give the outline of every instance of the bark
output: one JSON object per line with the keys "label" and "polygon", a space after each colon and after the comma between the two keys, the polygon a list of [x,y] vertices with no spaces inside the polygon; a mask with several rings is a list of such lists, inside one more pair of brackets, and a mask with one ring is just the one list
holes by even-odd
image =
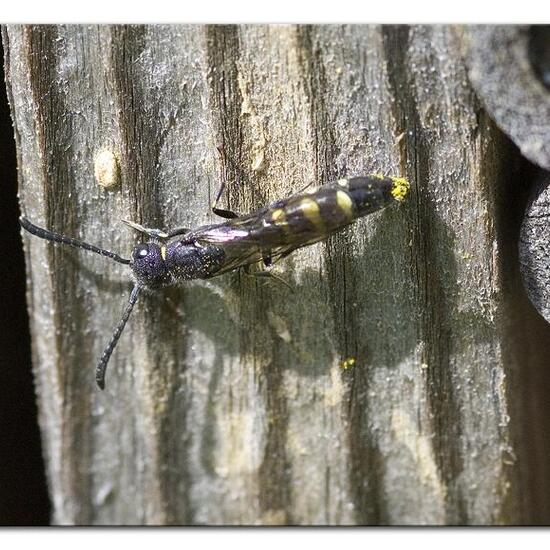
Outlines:
{"label": "bark", "polygon": [[[118,223],[123,217],[151,227],[196,226],[214,221],[209,208],[223,174],[229,179],[228,204],[244,213],[317,182],[374,172],[407,176],[413,189],[405,205],[362,219],[348,231],[295,253],[277,267],[294,291],[235,273],[143,297],[137,306],[110,364],[104,393],[94,387],[94,367],[121,314],[130,288],[128,270],[106,259],[24,235],[35,376],[50,488],[56,524],[478,524],[546,522],[549,518],[544,418],[539,417],[545,385],[532,377],[545,363],[548,345],[537,341],[546,327],[532,311],[521,290],[515,241],[521,218],[518,184],[525,169],[518,152],[485,113],[470,83],[464,54],[467,44],[463,28],[446,26],[9,26],[3,31],[7,80],[18,152],[21,209],[32,222],[127,255],[139,237]],[[117,160],[119,185],[100,187],[93,172],[97,154]],[[231,162],[224,167],[215,147],[222,146]]]}

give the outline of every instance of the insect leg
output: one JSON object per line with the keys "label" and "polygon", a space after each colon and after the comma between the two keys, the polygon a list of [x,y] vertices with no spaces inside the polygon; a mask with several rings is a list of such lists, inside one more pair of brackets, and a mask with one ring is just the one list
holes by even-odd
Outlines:
{"label": "insect leg", "polygon": [[238,217],[240,215],[230,210],[221,209],[217,207],[218,204],[225,188],[226,183],[224,180],[221,184],[215,200],[211,208],[213,213],[223,218],[228,219],[233,219]]}
{"label": "insect leg", "polygon": [[[225,189],[227,179],[223,178],[218,191],[215,199],[211,207],[213,213],[223,218],[228,219],[233,219],[238,217],[240,215],[230,210],[221,209],[217,206],[223,193]],[[225,153],[225,150],[221,146],[217,148],[223,165],[227,162],[228,158]]]}
{"label": "insect leg", "polygon": [[[268,267],[269,267],[290,255],[291,253],[295,251],[297,247],[292,247],[274,258],[270,255],[267,257],[263,258],[264,264]],[[269,264],[270,265],[266,264],[266,260],[268,260]]]}
{"label": "insect leg", "polygon": [[293,287],[286,281],[281,277],[273,272],[271,269],[272,265],[271,256],[265,255],[261,260],[265,267],[265,269],[258,271],[253,270],[252,266],[256,264],[249,264],[244,266],[244,273],[248,276],[277,280],[279,282],[283,284],[292,291],[294,291]]}
{"label": "insect leg", "polygon": [[305,191],[313,186],[314,186],[315,181],[311,181],[308,183],[302,188],[297,191],[297,194],[301,194],[305,192]]}
{"label": "insect leg", "polygon": [[165,239],[169,237],[169,233],[167,233],[161,230],[152,228],[147,228],[141,225],[134,222],[122,219],[121,221],[133,229],[145,234],[150,237],[156,239]]}
{"label": "insect leg", "polygon": [[294,292],[294,288],[284,279],[278,275],[274,273],[269,269],[264,270],[251,273],[252,276],[262,278],[275,280],[285,285],[289,289]]}
{"label": "insect leg", "polygon": [[125,326],[138,298],[141,288],[137,285],[135,285],[131,293],[128,303],[118,324],[108,344],[103,353],[99,363],[96,369],[96,382],[99,388],[103,390],[105,386],[105,372],[110,358]]}
{"label": "insect leg", "polygon": [[190,228],[184,227],[180,227],[169,230],[167,234],[167,238],[171,238],[177,235],[179,235],[187,233],[190,231]]}
{"label": "insect leg", "polygon": [[172,229],[167,232],[157,229],[151,228],[147,228],[137,223],[125,220],[120,220],[124,223],[134,229],[145,234],[154,239],[167,239],[177,235],[188,233],[190,229],[186,227],[180,227]]}

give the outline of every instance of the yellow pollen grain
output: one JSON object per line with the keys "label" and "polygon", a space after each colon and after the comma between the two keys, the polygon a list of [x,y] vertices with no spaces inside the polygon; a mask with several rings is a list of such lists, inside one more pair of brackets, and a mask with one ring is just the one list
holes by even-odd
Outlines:
{"label": "yellow pollen grain", "polygon": [[320,214],[320,210],[319,206],[315,200],[309,198],[305,198],[300,201],[299,206],[300,209],[308,220],[315,225],[322,228],[324,224]]}
{"label": "yellow pollen grain", "polygon": [[346,370],[356,365],[356,359],[352,357],[346,359],[340,363],[340,368],[344,370]]}
{"label": "yellow pollen grain", "polygon": [[167,252],[166,246],[162,245],[160,249],[162,259],[165,260],[166,260]]}
{"label": "yellow pollen grain", "polygon": [[345,191],[337,190],[336,197],[337,203],[339,207],[350,220],[354,217],[354,213],[353,202],[350,196]]}
{"label": "yellow pollen grain", "polygon": [[349,183],[349,180],[345,178],[344,178],[337,180],[338,185],[339,185],[342,187],[348,187]]}
{"label": "yellow pollen grain", "polygon": [[403,201],[408,193],[410,186],[409,182],[404,178],[390,177],[393,184],[392,188],[391,193],[395,200],[399,201]]}

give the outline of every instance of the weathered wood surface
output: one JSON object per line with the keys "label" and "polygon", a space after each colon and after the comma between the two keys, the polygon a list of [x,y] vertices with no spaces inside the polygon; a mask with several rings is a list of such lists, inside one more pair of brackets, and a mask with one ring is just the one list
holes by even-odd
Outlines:
{"label": "weathered wood surface", "polygon": [[533,176],[529,202],[524,216],[519,243],[519,259],[526,291],[533,304],[546,320],[550,322],[550,265],[548,261],[548,239],[550,215],[549,187],[550,145],[550,26],[527,26],[475,26],[468,29],[468,48],[467,61],[471,81],[485,108],[493,119],[512,139],[524,156],[541,168],[537,174]]}
{"label": "weathered wood surface", "polygon": [[549,247],[550,211],[550,174],[541,172],[537,180],[522,224],[519,245],[519,254],[520,266],[526,291],[532,303],[543,317],[550,323],[550,276]]}
{"label": "weathered wood surface", "polygon": [[[548,393],[550,386],[548,371],[548,350],[550,311],[550,272],[548,265],[550,207],[548,202],[550,175],[550,70],[550,27],[543,25],[503,26],[470,26],[466,33],[466,57],[470,80],[487,113],[513,141],[524,156],[540,168],[524,165],[518,177],[512,179],[520,191],[506,200],[508,210],[504,218],[513,225],[519,209],[522,220],[518,242],[518,262],[526,294],[534,307],[546,321],[534,315],[533,309],[519,292],[514,317],[521,322],[530,319],[529,327],[533,331],[528,340],[523,343],[526,356],[517,375],[523,387],[518,395],[522,401],[519,408],[525,414],[521,435],[524,466],[530,466],[528,476],[533,484],[546,475],[540,469],[550,451],[546,442],[549,425],[545,418],[548,414]],[[536,521],[548,524],[548,498],[534,498]],[[521,331],[513,330],[510,336],[521,341]],[[533,351],[541,360],[538,368],[532,360]],[[512,230],[511,234],[514,244],[516,232]]]}
{"label": "weathered wood surface", "polygon": [[[149,296],[140,302],[115,353],[103,394],[94,387],[94,366],[119,317],[130,289],[127,270],[100,257],[25,237],[35,375],[55,524],[485,524],[547,521],[549,487],[540,435],[547,426],[533,411],[543,385],[527,375],[541,370],[548,352],[537,340],[544,328],[527,304],[519,282],[515,241],[520,219],[512,209],[518,154],[486,115],[470,86],[463,56],[463,30],[451,27],[287,26],[192,27],[182,26],[10,26],[3,30],[7,79],[19,156],[21,208],[32,221],[128,255],[137,237],[117,223],[125,217],[150,226],[199,225],[213,220],[208,208],[223,170],[215,146],[222,145],[241,173],[229,167],[228,178],[243,177],[228,191],[231,208],[244,212],[315,182],[374,171],[408,176],[413,186],[408,203],[369,217],[345,233],[295,254],[280,265],[280,272],[296,289],[262,284],[238,273]],[[120,157],[121,186],[106,190],[94,180],[94,156],[106,147]],[[345,371],[340,361],[353,357],[357,363]]]}
{"label": "weathered wood surface", "polygon": [[537,70],[536,55],[543,55],[537,47],[537,40],[545,41],[547,49],[550,36],[548,28],[539,30],[531,26],[495,25],[470,26],[467,35],[467,53],[470,79],[484,106],[493,119],[514,141],[526,158],[547,170],[550,170],[550,95],[547,82],[548,75]]}

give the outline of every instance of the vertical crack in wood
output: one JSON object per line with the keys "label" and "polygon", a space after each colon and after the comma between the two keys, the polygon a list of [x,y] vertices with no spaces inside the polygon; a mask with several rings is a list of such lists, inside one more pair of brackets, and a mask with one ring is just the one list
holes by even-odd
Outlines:
{"label": "vertical crack in wood", "polygon": [[[546,334],[543,326],[527,316],[512,272],[511,237],[505,230],[512,198],[498,195],[509,164],[491,157],[510,154],[480,111],[460,65],[461,42],[449,27],[327,27],[172,26],[9,27],[3,37],[13,80],[11,101],[18,147],[22,210],[45,218],[32,220],[78,237],[117,236],[110,222],[122,210],[139,223],[162,226],[179,218],[190,225],[205,223],[206,195],[218,144],[228,155],[226,207],[246,213],[289,191],[301,178],[323,183],[350,171],[400,169],[414,183],[410,198],[401,208],[389,210],[286,260],[295,291],[266,287],[238,273],[143,297],[117,350],[108,391],[95,395],[90,371],[106,321],[119,312],[119,294],[111,301],[112,277],[86,268],[89,258],[47,243],[26,240],[34,254],[27,254],[35,365],[50,483],[58,523],[264,523],[353,522],[362,524],[407,522],[458,523],[504,521],[503,502],[519,490],[523,502],[509,507],[509,521],[547,516],[545,493],[544,443],[531,463],[529,442],[544,432],[545,420],[532,421],[544,390],[545,346],[535,341]],[[122,186],[115,192],[100,190],[86,173],[94,147],[106,144],[120,147]],[[510,386],[526,419],[506,420]],[[504,379],[512,365],[527,396]],[[521,458],[514,459],[509,430],[516,429]],[[356,359],[356,368],[338,370],[337,357]],[[184,301],[174,315],[165,299]],[[518,469],[530,483],[518,489]],[[540,381],[536,400],[529,390]]]}
{"label": "vertical crack in wood", "polygon": [[[140,319],[144,326],[145,347],[150,360],[137,362],[138,365],[151,365],[151,372],[136,374],[145,383],[137,385],[144,394],[140,399],[144,406],[140,411],[149,430],[145,440],[137,442],[152,453],[148,458],[148,482],[152,485],[147,508],[151,510],[144,522],[158,524],[193,523],[193,512],[189,498],[191,479],[186,467],[188,446],[181,443],[190,439],[186,426],[188,396],[180,389],[183,358],[178,356],[185,347],[185,327],[180,316],[174,316],[171,309],[165,305],[167,300],[183,300],[184,290],[169,289],[149,295],[145,294],[141,297]],[[169,93],[154,81],[154,74],[144,76],[141,64],[145,55],[154,55],[148,40],[150,28],[146,26],[112,26],[111,31],[111,58],[113,83],[120,116],[119,125],[122,131],[121,164],[125,189],[131,197],[135,220],[148,226],[165,227],[164,221],[167,215],[164,211],[159,191],[162,184],[159,172],[162,147],[171,124],[166,127],[160,122],[177,116],[168,112],[171,106],[162,93]]]}
{"label": "vertical crack in wood", "polygon": [[[382,492],[383,474],[381,457],[369,428],[369,421],[365,412],[365,402],[368,398],[369,381],[365,368],[340,373],[346,388],[345,394],[348,405],[342,408],[342,421],[346,424],[349,455],[348,477],[357,524],[383,524],[390,521],[384,509]],[[324,248],[324,257],[328,282],[326,290],[331,307],[336,349],[341,361],[352,356],[359,365],[368,365],[368,343],[361,337],[362,331],[355,311],[348,306],[358,301],[358,264],[349,253],[350,239],[348,232],[329,238]],[[332,100],[328,87],[321,43],[317,42],[315,26],[300,26],[298,32],[299,57],[306,92],[310,105],[310,114],[314,145],[316,179],[322,184],[346,175],[337,173],[336,162],[339,152],[334,132],[334,124],[326,103]]]}
{"label": "vertical crack in wood", "polygon": [[[524,524],[546,525],[550,516],[550,478],[545,466],[550,449],[550,443],[546,435],[550,429],[547,394],[550,383],[548,360],[550,356],[550,326],[532,307],[523,288],[519,267],[518,246],[528,246],[520,241],[520,228],[534,190],[525,182],[536,183],[540,172],[520,155],[519,150],[504,135],[497,132],[500,138],[489,144],[486,156],[486,172],[491,174],[491,181],[489,204],[493,204],[496,236],[500,249],[496,262],[501,293],[501,304],[503,361],[507,378],[507,388],[511,401],[510,426],[502,424],[503,448],[503,461],[508,467],[501,485],[501,493],[507,504],[503,521]],[[546,248],[547,236],[546,231],[542,230],[542,245]],[[495,400],[494,406],[497,411],[501,410],[502,404]],[[493,129],[494,123],[487,119],[487,125]],[[494,388],[500,393],[504,388]]]}
{"label": "vertical crack in wood", "polygon": [[[71,307],[70,297],[79,294],[78,259],[62,247],[47,246],[47,252],[51,269],[52,307],[54,318],[57,363],[55,373],[57,382],[49,387],[50,391],[59,391],[62,405],[61,417],[58,421],[61,432],[59,446],[60,456],[49,456],[49,465],[58,471],[49,472],[54,495],[64,495],[62,502],[56,502],[55,513],[57,523],[91,523],[90,488],[89,440],[86,435],[90,429],[90,410],[89,387],[82,381],[88,375],[79,368],[80,362],[87,365],[91,359],[84,346],[78,346],[83,336],[75,333],[70,328],[84,325],[87,321]],[[41,163],[44,195],[45,225],[71,235],[79,224],[74,222],[75,203],[74,183],[71,177],[71,167],[64,151],[70,146],[72,134],[75,130],[70,124],[70,118],[57,116],[64,111],[63,105],[64,101],[57,83],[58,48],[62,47],[63,39],[58,36],[58,27],[45,25],[24,27],[23,38],[30,70],[29,78],[31,94],[36,108],[38,143],[43,159]],[[74,403],[78,403],[79,414],[74,414]],[[49,397],[42,396],[42,408]],[[78,362],[76,358],[76,349],[80,349]]]}
{"label": "vertical crack in wood", "polygon": [[[291,477],[291,464],[287,455],[288,413],[283,374],[287,365],[276,344],[277,336],[271,331],[267,316],[272,307],[273,292],[260,288],[257,282],[245,279],[240,284],[240,317],[248,320],[241,325],[240,339],[240,356],[245,362],[243,369],[253,368],[259,390],[264,401],[267,424],[262,458],[258,471],[258,494],[261,516],[277,523],[292,524],[290,483]],[[225,167],[228,184],[226,188],[227,204],[237,211],[244,212],[251,211],[265,205],[265,196],[253,185],[255,173],[243,167],[249,145],[243,142],[243,129],[241,125],[242,97],[239,87],[239,32],[236,26],[207,26],[205,30],[210,77],[209,81],[212,112],[217,114],[217,126],[224,152],[229,160]],[[248,361],[253,357],[253,365]]]}
{"label": "vertical crack in wood", "polygon": [[[433,241],[434,237],[447,239],[445,250],[452,250],[454,237],[438,218],[425,190],[428,181],[431,158],[430,139],[423,127],[417,110],[415,89],[408,52],[410,36],[409,26],[385,26],[382,32],[389,81],[396,100],[393,104],[394,116],[403,132],[412,131],[414,142],[407,141],[404,152],[415,174],[417,207],[416,214],[412,221],[413,230],[413,248],[417,251],[414,271],[416,276],[416,308],[420,319],[418,341],[425,342],[422,363],[427,365],[428,399],[433,415],[433,443],[439,471],[447,486],[447,522],[451,524],[468,523],[460,484],[458,479],[463,469],[460,442],[462,436],[460,405],[455,396],[450,357],[453,345],[451,313],[455,307],[453,303],[454,293],[448,290],[456,273],[453,257],[441,258],[437,252],[443,249]],[[443,276],[450,278],[447,284],[442,280]],[[445,270],[440,269],[445,264]]]}

